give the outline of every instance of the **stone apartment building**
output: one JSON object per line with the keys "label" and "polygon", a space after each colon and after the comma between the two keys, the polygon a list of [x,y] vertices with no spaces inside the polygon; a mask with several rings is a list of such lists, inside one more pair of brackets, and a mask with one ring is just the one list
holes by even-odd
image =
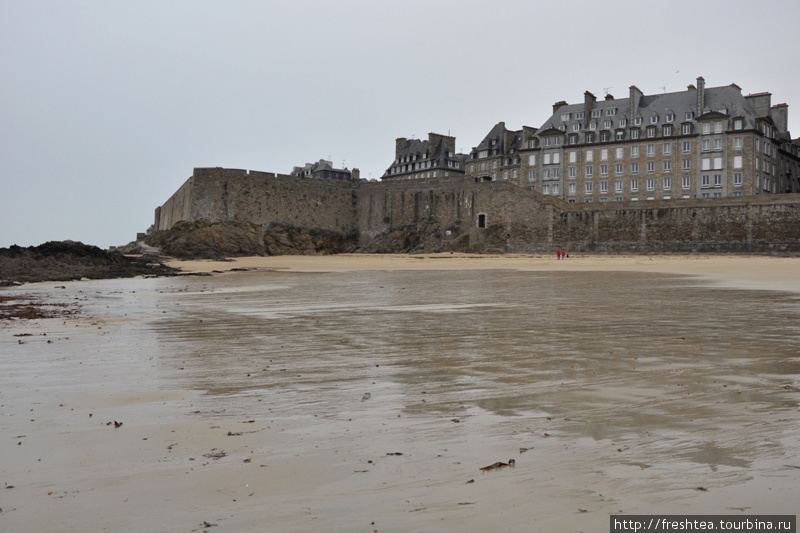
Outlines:
{"label": "stone apartment building", "polygon": [[645,96],[636,86],[630,86],[629,98],[617,99],[610,95],[599,101],[588,90],[581,104],[554,103],[551,117],[531,135],[522,135],[523,141],[518,149],[520,184],[573,203],[732,197],[799,192],[800,146],[790,138],[788,130],[788,108],[786,104],[771,105],[771,93],[761,93],[744,96],[737,85],[707,88],[701,76],[686,91]]}
{"label": "stone apartment building", "polygon": [[454,175],[463,175],[465,171],[465,162],[468,156],[455,153],[455,137],[433,133],[429,133],[428,140],[396,138],[396,157],[394,161],[382,176],[382,180],[396,180],[430,178],[446,177]]}
{"label": "stone apartment building", "polygon": [[526,134],[530,136],[536,130],[528,127],[515,131],[507,129],[504,122],[499,122],[490,131],[479,144],[471,150],[466,165],[466,176],[472,178],[476,181],[496,181],[500,180],[518,182],[519,178],[520,161],[519,150],[523,144],[523,140]]}
{"label": "stone apartment building", "polygon": [[296,176],[309,177],[317,179],[323,179],[337,181],[358,181],[360,177],[358,169],[348,170],[347,168],[341,169],[337,169],[333,167],[333,162],[322,159],[314,163],[306,163],[303,167],[295,166],[289,175]]}

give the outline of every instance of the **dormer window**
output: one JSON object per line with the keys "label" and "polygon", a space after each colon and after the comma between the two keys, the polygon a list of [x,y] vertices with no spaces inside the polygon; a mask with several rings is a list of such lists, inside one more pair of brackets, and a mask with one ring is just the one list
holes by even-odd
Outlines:
{"label": "dormer window", "polygon": [[561,120],[564,122],[566,122],[570,120],[571,118],[571,113],[562,113],[561,116]]}
{"label": "dormer window", "polygon": [[659,120],[659,119],[658,115],[652,115],[650,119],[650,124],[657,124]]}
{"label": "dormer window", "polygon": [[624,118],[623,118],[619,120],[619,127],[626,127],[627,123],[626,119]]}
{"label": "dormer window", "polygon": [[665,115],[665,121],[670,123],[674,121],[674,115],[675,114],[669,113]]}
{"label": "dormer window", "polygon": [[601,116],[602,114],[602,110],[598,109],[594,109],[596,110],[592,110],[591,117],[593,118],[597,118]]}
{"label": "dormer window", "polygon": [[605,120],[603,124],[603,127],[607,129],[610,129],[611,127],[611,120]]}
{"label": "dormer window", "polygon": [[692,120],[693,118],[693,113],[691,112],[686,112],[685,115],[685,120]]}
{"label": "dormer window", "polygon": [[596,130],[597,126],[597,124],[595,121],[591,121],[593,122],[590,122],[589,127],[590,130]]}
{"label": "dormer window", "polygon": [[613,116],[616,114],[617,108],[608,108],[606,111],[606,115],[609,116]]}
{"label": "dormer window", "polygon": [[634,125],[636,126],[640,126],[642,123],[642,118],[640,117],[635,117],[634,120]]}

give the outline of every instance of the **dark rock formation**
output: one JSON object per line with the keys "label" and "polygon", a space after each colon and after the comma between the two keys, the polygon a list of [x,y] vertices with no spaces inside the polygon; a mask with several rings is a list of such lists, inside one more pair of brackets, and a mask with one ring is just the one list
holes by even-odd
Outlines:
{"label": "dark rock formation", "polygon": [[345,234],[327,230],[317,230],[272,223],[266,230],[263,240],[266,254],[271,255],[327,255],[341,253],[351,253],[357,251],[358,245],[358,237],[357,233]]}
{"label": "dark rock formation", "polygon": [[182,259],[222,259],[226,257],[256,255],[264,255],[264,248],[261,242],[261,236],[262,230],[260,226],[246,223],[217,223],[211,224],[203,221],[191,222],[182,221],[177,223],[169,230],[156,232],[146,238],[144,243],[158,248],[166,255]]}
{"label": "dark rock formation", "polygon": [[438,222],[433,219],[427,219],[411,224],[392,228],[378,235],[365,246],[357,251],[365,253],[434,253],[442,251],[442,231]]}
{"label": "dark rock formation", "polygon": [[146,244],[159,248],[163,254],[182,259],[222,259],[228,257],[262,255],[323,255],[355,252],[358,246],[358,237],[357,233],[345,234],[332,231],[306,228],[281,224],[272,224],[265,229],[255,224],[229,222],[223,223],[210,223],[202,221],[190,222],[180,221],[169,230],[156,232],[145,239]]}
{"label": "dark rock formation", "polygon": [[71,241],[51,241],[35,247],[24,248],[15,245],[8,248],[0,248],[0,285],[9,285],[17,283],[45,281],[66,281],[84,278],[95,279],[133,277],[140,275],[175,275],[179,271],[159,263],[155,258],[147,256],[137,257],[128,257],[117,251],[109,252],[93,246]]}

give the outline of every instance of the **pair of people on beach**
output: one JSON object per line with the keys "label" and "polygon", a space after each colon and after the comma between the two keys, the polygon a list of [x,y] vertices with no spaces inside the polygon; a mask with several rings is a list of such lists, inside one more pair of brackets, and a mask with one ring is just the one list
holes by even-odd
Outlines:
{"label": "pair of people on beach", "polygon": [[559,260],[564,259],[568,257],[565,249],[561,248],[557,248],[556,252],[558,261]]}

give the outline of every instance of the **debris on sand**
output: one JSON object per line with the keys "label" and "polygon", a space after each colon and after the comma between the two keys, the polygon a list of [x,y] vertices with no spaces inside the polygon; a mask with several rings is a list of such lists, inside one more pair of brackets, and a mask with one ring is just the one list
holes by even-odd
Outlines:
{"label": "debris on sand", "polygon": [[505,467],[515,467],[515,459],[511,458],[507,463],[503,462],[496,462],[491,465],[486,466],[479,469],[484,472],[493,470]]}

